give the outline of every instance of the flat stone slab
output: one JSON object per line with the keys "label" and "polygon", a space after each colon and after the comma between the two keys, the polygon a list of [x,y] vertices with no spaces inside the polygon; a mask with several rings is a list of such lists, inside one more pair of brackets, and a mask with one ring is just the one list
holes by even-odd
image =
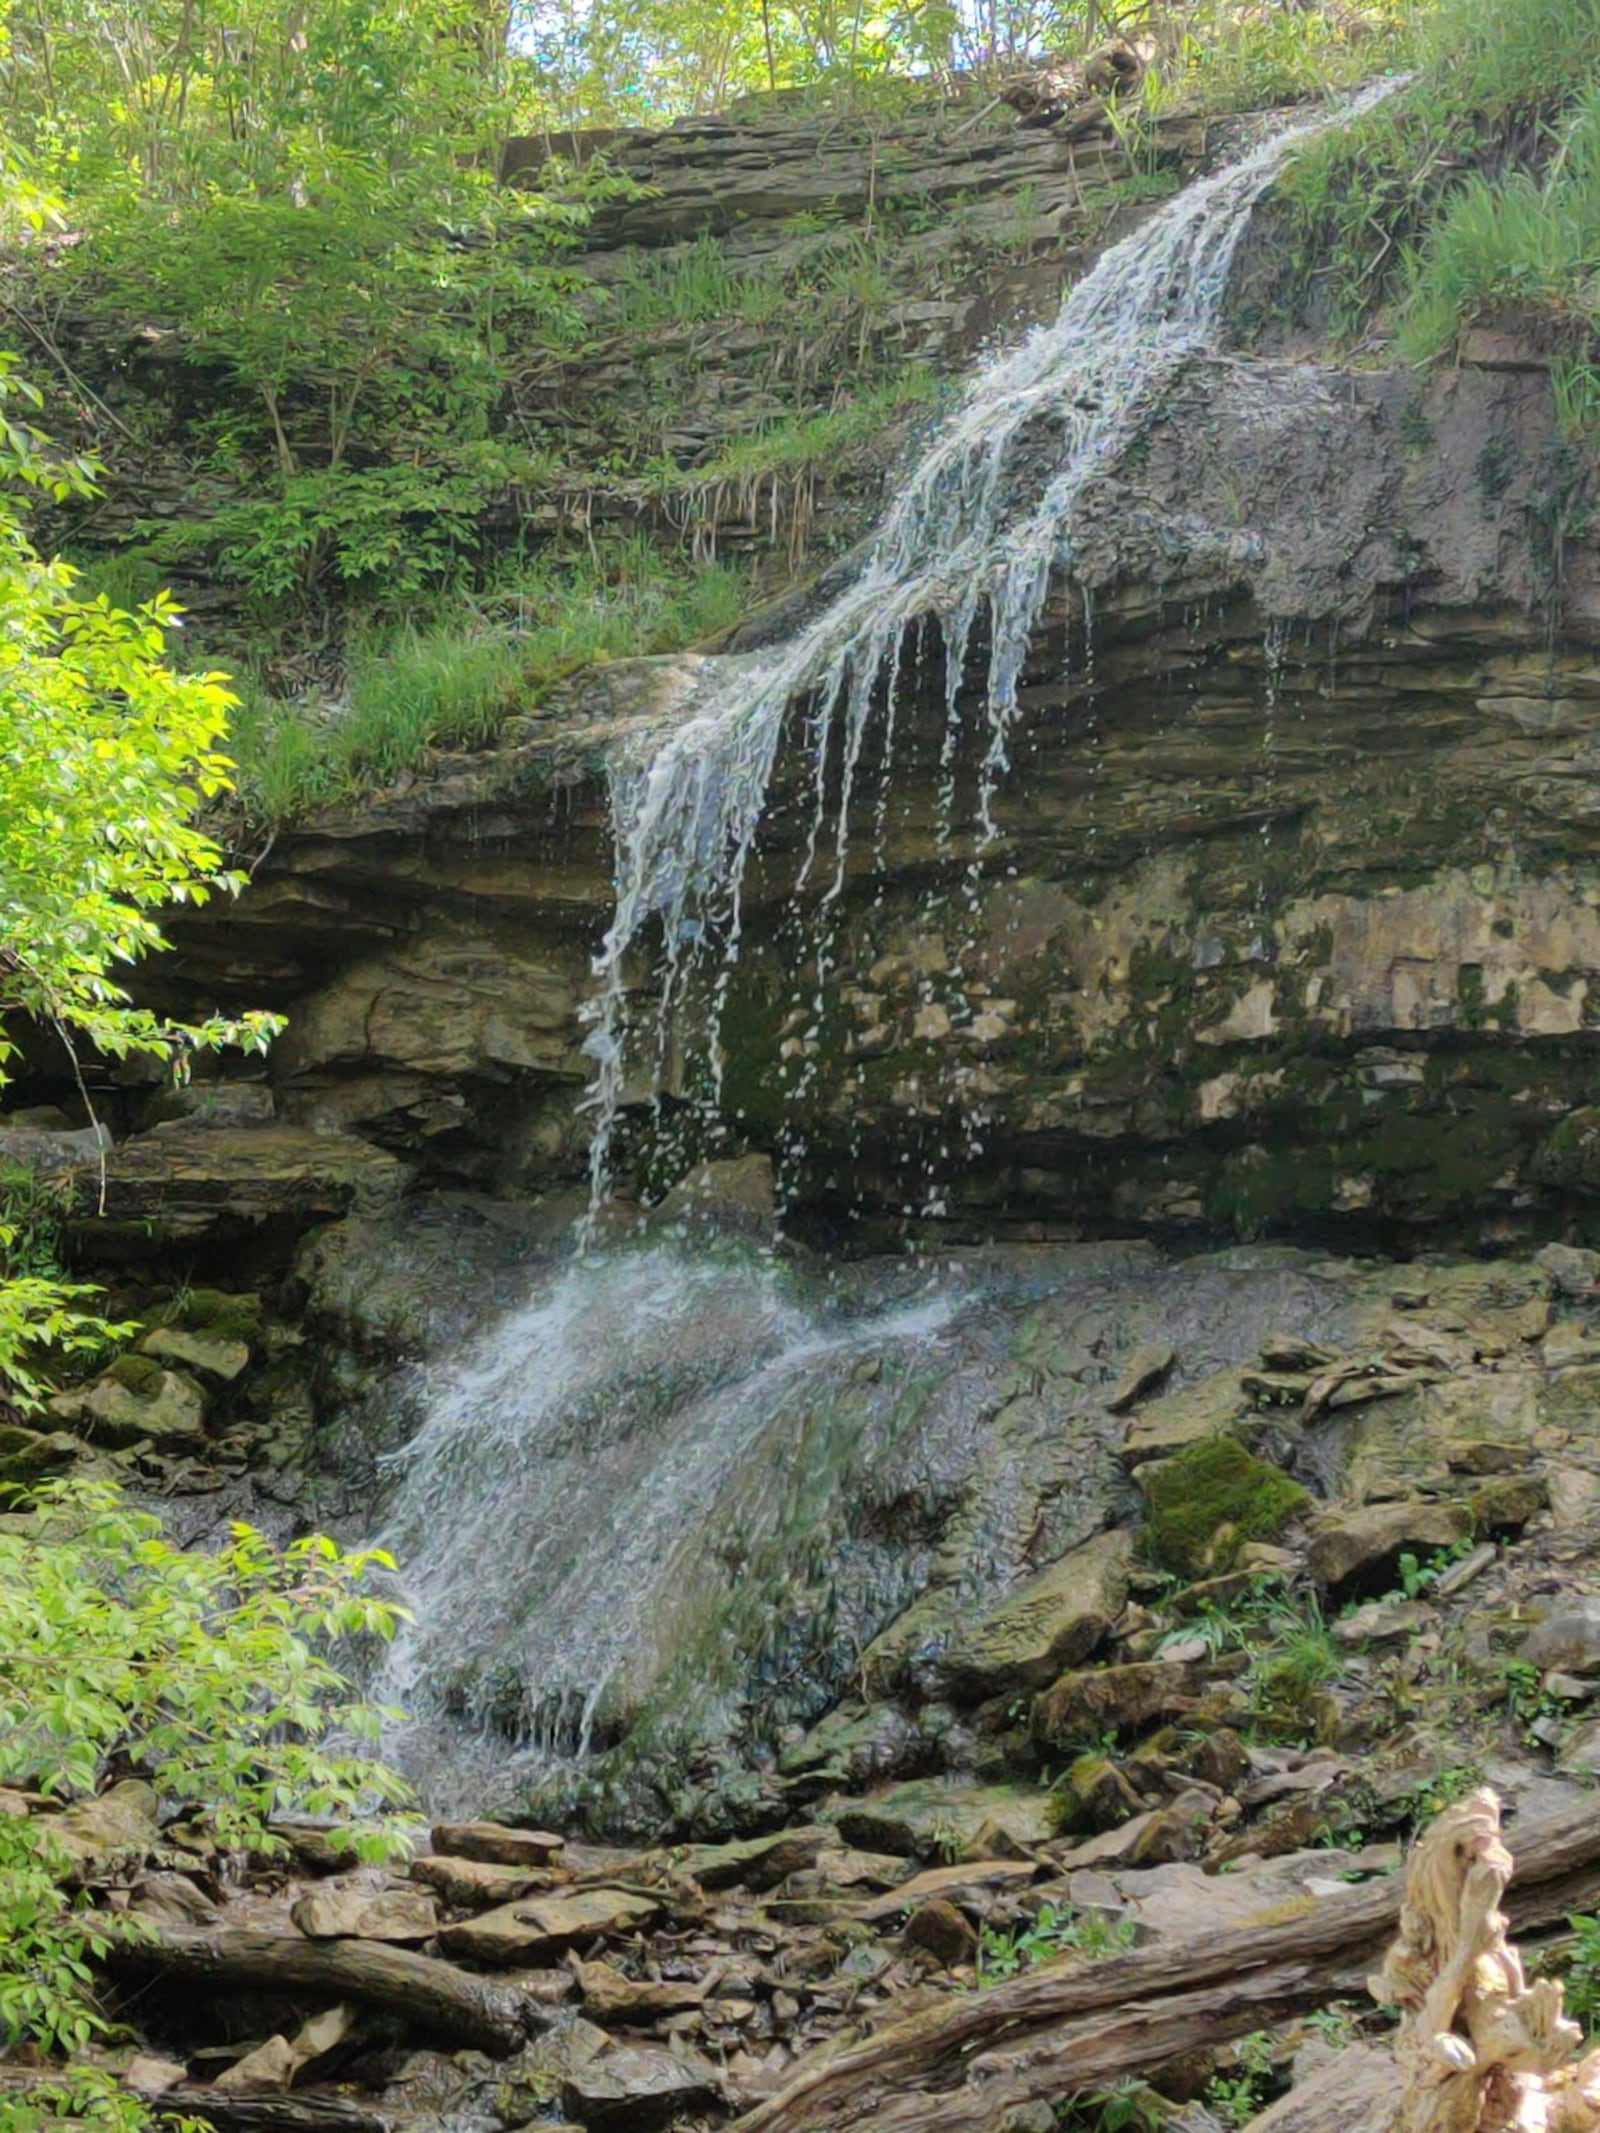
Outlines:
{"label": "flat stone slab", "polygon": [[402,1886],[374,1889],[369,1887],[325,1885],[298,1899],[290,1913],[295,1926],[310,1939],[356,1938],[402,1945],[416,1945],[432,1939],[438,1929],[438,1913],[433,1897],[422,1888]]}
{"label": "flat stone slab", "polygon": [[848,1844],[866,1851],[925,1856],[954,1848],[977,1857],[992,1857],[1005,1848],[1020,1853],[1046,1842],[1053,1833],[1051,1799],[1045,1791],[1021,1786],[976,1786],[931,1779],[910,1781],[861,1800],[840,1803],[836,1824]]}
{"label": "flat stone slab", "polygon": [[662,1907],[652,1899],[622,1890],[602,1888],[561,1895],[527,1897],[444,1929],[439,1935],[440,1945],[448,1953],[492,1965],[553,1960],[574,1943],[628,1935],[654,1922]]}
{"label": "flat stone slab", "polygon": [[1088,1659],[1125,1607],[1134,1546],[1131,1531],[1119,1530],[1097,1535],[1029,1580],[978,1621],[936,1664],[937,1677],[952,1693],[976,1701],[1024,1688],[1037,1688]]}
{"label": "flat stone slab", "polygon": [[564,1850],[564,1838],[550,1832],[516,1828],[485,1820],[459,1824],[439,1824],[432,1829],[432,1842],[435,1853],[504,1866],[544,1867]]}
{"label": "flat stone slab", "polygon": [[1142,1408],[1128,1427],[1121,1456],[1130,1468],[1151,1459],[1169,1456],[1193,1443],[1219,1434],[1253,1412],[1253,1398],[1243,1385],[1244,1372],[1230,1368],[1155,1399]]}
{"label": "flat stone slab", "polygon": [[654,2133],[681,2116],[711,2107],[721,2100],[721,2085],[715,2069],[703,2059],[683,2057],[655,2046],[619,2045],[591,2059],[564,2079],[560,2096],[567,2115],[594,2133]]}

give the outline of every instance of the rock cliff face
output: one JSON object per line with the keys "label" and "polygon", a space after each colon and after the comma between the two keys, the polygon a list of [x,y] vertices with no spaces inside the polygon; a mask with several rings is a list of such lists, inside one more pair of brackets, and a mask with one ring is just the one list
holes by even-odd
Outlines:
{"label": "rock cliff face", "polygon": [[[948,763],[941,662],[906,660],[893,770],[861,761],[820,1028],[795,1013],[816,946],[784,914],[817,804],[810,780],[780,775],[747,892],[750,919],[727,1013],[726,1135],[787,1152],[799,1211],[901,1219],[937,1199],[946,1233],[1122,1231],[1149,1226],[1482,1242],[1585,1225],[1600,1166],[1587,1108],[1600,959],[1600,676],[1591,647],[1600,586],[1541,372],[1468,368],[1438,377],[1227,361],[1196,368],[1086,504],[1073,583],[1060,586],[1032,650],[993,845],[974,857],[971,796],[987,735],[976,694]],[[690,714],[703,661],[684,658],[599,669],[495,752],[452,762],[388,800],[279,838],[235,910],[178,928],[181,956],[160,982],[172,1003],[266,1001],[291,1015],[271,1068],[277,1115],[289,1125],[355,1132],[441,1181],[528,1192],[575,1181],[584,1161],[582,1011],[611,893],[605,757]],[[640,968],[635,1008],[648,1016],[656,977]]]}

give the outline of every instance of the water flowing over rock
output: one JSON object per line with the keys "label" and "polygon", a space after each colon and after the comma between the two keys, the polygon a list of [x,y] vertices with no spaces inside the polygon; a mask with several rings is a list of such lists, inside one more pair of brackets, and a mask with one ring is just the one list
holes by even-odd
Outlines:
{"label": "water flowing over rock", "polygon": [[[790,1550],[817,1546],[842,1518],[838,1492],[864,1441],[889,1449],[900,1421],[881,1375],[930,1367],[924,1349],[954,1310],[958,1294],[902,1277],[909,1300],[857,1317],[749,1251],[662,1246],[577,1263],[437,1373],[422,1429],[395,1462],[400,1482],[386,1538],[402,1561],[417,1627],[403,1634],[387,1673],[391,1688],[414,1711],[498,1721],[485,1760],[504,1762],[507,1738],[525,1740],[531,1771],[618,1738],[668,1667],[698,1653],[698,1692],[713,1702],[732,1686],[717,1645],[750,1637],[757,1617],[740,1584],[775,1574]],[[462,1799],[482,1799],[486,1773],[474,1770]],[[854,1383],[852,1367],[870,1357],[875,1376]],[[402,1751],[426,1761],[428,1750],[413,1740]]]}
{"label": "water flowing over rock", "polygon": [[[743,662],[725,661],[707,692],[711,701],[643,759],[627,750],[612,768],[619,883],[588,1048],[598,1065],[590,1175],[597,1200],[609,1190],[611,1135],[628,1077],[625,959],[651,919],[659,917],[666,968],[656,1026],[657,1067],[682,1029],[673,1022],[681,966],[705,954],[731,962],[739,952],[744,870],[767,804],[787,711],[798,700],[813,706],[807,745],[817,804],[798,880],[826,911],[845,886],[852,789],[870,718],[885,718],[885,801],[901,665],[912,630],[942,658],[949,730],[941,764],[953,765],[963,683],[980,620],[988,651],[976,809],[978,853],[994,838],[994,788],[1007,771],[1020,674],[1054,574],[1071,566],[1075,507],[1084,490],[1127,446],[1188,362],[1215,344],[1233,263],[1256,205],[1299,142],[1334,122],[1323,113],[1274,135],[1238,162],[1188,189],[1145,227],[1107,252],[1069,295],[1055,322],[981,370],[968,386],[962,407],[908,474],[851,582],[786,644]],[[713,1110],[721,1096],[720,1016],[725,989],[714,988],[705,1064]],[[815,1024],[823,1020],[830,945],[818,929]],[[838,755],[834,849],[823,838]],[[941,795],[942,835],[952,833],[953,775]],[[1393,91],[1385,82],[1354,101],[1352,116]]]}

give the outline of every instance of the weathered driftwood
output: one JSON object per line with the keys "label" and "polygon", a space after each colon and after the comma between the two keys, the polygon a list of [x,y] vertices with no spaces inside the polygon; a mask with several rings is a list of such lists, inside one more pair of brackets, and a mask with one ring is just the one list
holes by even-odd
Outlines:
{"label": "weathered driftwood", "polygon": [[[1358,1987],[1399,1923],[1402,1898],[1397,1879],[1318,1899],[1300,1914],[1201,1938],[1164,1942],[1087,1965],[1069,1961],[1040,1967],[979,1993],[925,2011],[815,2063],[737,2122],[735,2133],[844,2133],[868,2123],[882,2133],[978,2133],[1011,2105],[1053,2098],[1166,2063],[1201,2042],[1224,2041]],[[1512,1913],[1524,1925],[1546,1924],[1586,1902],[1600,1872],[1600,1817],[1586,1806],[1521,1829],[1519,1885]]]}
{"label": "weathered driftwood", "polygon": [[461,1970],[448,1963],[386,1944],[351,1939],[315,1941],[299,1936],[225,1928],[202,1931],[171,1930],[117,1945],[107,1959],[118,1970],[221,1987],[311,1992],[381,2006],[408,2018],[415,2026],[502,2057],[519,2049],[533,2029],[547,2025],[550,2012],[515,1990]]}
{"label": "weathered driftwood", "polygon": [[1580,2059],[1582,2031],[1564,2015],[1562,1985],[1549,1979],[1528,1983],[1502,1908],[1514,1862],[1502,1838],[1500,1801],[1485,1787],[1441,1814],[1420,1841],[1408,1863],[1397,1939],[1370,1987],[1375,1997],[1401,2010],[1394,2048],[1399,2092],[1392,2133],[1600,2133],[1600,2050]]}
{"label": "weathered driftwood", "polygon": [[213,2133],[390,2133],[391,2120],[381,2113],[334,2096],[218,2094],[212,2090],[183,2088],[160,2093],[146,2101],[153,2114],[169,2112],[211,2128]]}

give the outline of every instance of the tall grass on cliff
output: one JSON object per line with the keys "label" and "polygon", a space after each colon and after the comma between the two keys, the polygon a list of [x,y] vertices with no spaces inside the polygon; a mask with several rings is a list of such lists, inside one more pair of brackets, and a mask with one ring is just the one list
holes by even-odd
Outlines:
{"label": "tall grass on cliff", "polygon": [[1465,324],[1507,313],[1525,322],[1531,312],[1544,321],[1555,346],[1581,357],[1600,328],[1600,82],[1592,80],[1565,124],[1554,154],[1540,175],[1518,168],[1497,179],[1474,173],[1449,202],[1412,259],[1401,334],[1401,350],[1419,361],[1448,351]]}
{"label": "tall grass on cliff", "polygon": [[1590,99],[1600,78],[1600,0],[1437,0],[1417,15],[1413,35],[1418,77],[1406,91],[1308,150],[1285,177],[1279,193],[1286,258],[1285,306],[1319,328],[1355,338],[1402,307],[1403,349],[1417,359],[1448,347],[1461,327],[1505,302],[1580,318],[1588,314],[1591,254],[1576,236],[1593,200]]}
{"label": "tall grass on cliff", "polygon": [[275,696],[258,676],[243,679],[229,729],[240,803],[249,820],[273,827],[314,807],[384,788],[421,764],[431,751],[481,745],[495,738],[515,716],[535,711],[553,686],[582,666],[625,657],[672,652],[732,627],[746,598],[741,573],[725,563],[687,564],[668,559],[641,537],[600,543],[567,556],[543,556],[508,573],[496,587],[442,619],[397,629],[374,627],[358,632],[349,644],[347,683],[339,700]]}

